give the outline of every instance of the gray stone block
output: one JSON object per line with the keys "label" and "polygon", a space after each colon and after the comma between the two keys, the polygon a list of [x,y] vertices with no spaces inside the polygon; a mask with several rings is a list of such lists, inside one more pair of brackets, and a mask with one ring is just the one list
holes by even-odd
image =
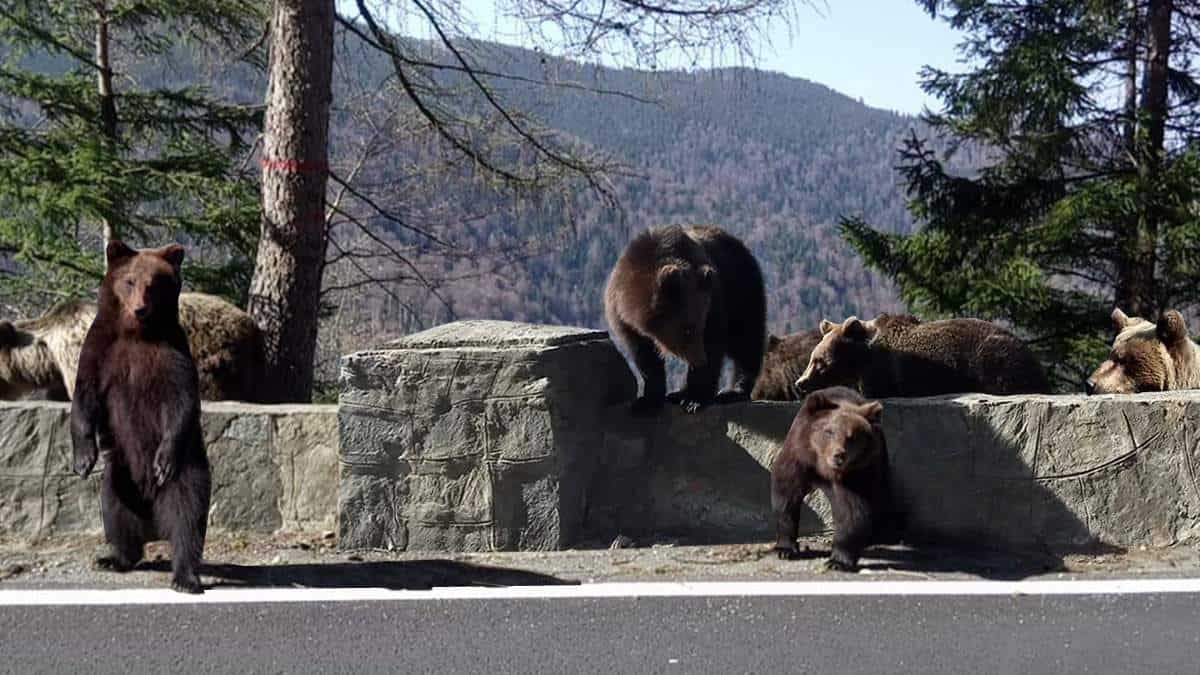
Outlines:
{"label": "gray stone block", "polygon": [[375,349],[342,358],[340,410],[342,479],[339,504],[340,544],[343,548],[378,547],[414,550],[551,550],[565,547],[578,537],[583,523],[586,482],[600,460],[600,418],[606,408],[633,395],[634,377],[604,332],[493,321],[464,321],[440,326]]}
{"label": "gray stone block", "polygon": [[[214,479],[209,527],[217,531],[273,532],[278,531],[321,531],[335,528],[338,475],[336,406],[265,406],[234,403],[204,403],[201,420]],[[69,435],[69,404],[48,402],[0,402],[0,536],[33,537],[73,533],[101,533],[99,478],[103,471],[104,456],[87,481],[71,473],[71,445]]]}

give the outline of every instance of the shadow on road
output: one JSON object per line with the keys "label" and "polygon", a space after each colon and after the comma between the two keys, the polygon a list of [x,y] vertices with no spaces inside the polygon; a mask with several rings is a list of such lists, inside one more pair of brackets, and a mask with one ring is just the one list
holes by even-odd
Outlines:
{"label": "shadow on road", "polygon": [[[894,572],[921,574],[965,574],[989,580],[1016,581],[1066,569],[1062,557],[1049,553],[1025,552],[1014,553],[974,548],[961,548],[949,546],[922,546],[915,547],[874,547],[868,548],[859,564],[861,569],[879,573]],[[802,559],[828,558],[830,551],[826,548],[806,547],[801,554]],[[1092,550],[1097,553],[1117,553],[1125,551],[1117,547],[1103,547]]]}
{"label": "shadow on road", "polygon": [[[436,587],[467,586],[501,587],[508,586],[575,585],[580,582],[524,570],[477,565],[447,560],[413,560],[409,561],[388,561],[263,565],[205,564],[200,569],[206,581],[215,580],[211,587],[269,588],[274,587],[301,588],[385,588],[395,590],[428,590]],[[137,570],[170,572],[169,561],[155,561],[140,564]]]}

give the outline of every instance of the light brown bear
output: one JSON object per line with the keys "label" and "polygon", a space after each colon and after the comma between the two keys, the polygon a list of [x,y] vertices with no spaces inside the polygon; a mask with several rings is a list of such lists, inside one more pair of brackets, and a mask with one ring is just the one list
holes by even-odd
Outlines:
{"label": "light brown bear", "polygon": [[795,382],[807,366],[812,351],[823,337],[820,331],[814,329],[790,334],[781,338],[773,334],[768,336],[766,351],[764,355],[762,368],[751,395],[752,400],[796,401],[802,399],[804,395],[795,388]]}
{"label": "light brown bear", "polygon": [[1200,389],[1200,346],[1190,339],[1186,322],[1177,310],[1167,310],[1155,324],[1138,317],[1129,317],[1118,308],[1111,314],[1114,326],[1118,332],[1108,357],[1085,382],[1085,391],[1089,394],[1113,394],[1192,389]]}
{"label": "light brown bear", "polygon": [[[69,400],[73,395],[80,352],[87,332],[97,314],[97,303],[83,300],[70,300],[57,303],[41,317],[13,322],[0,321],[0,400],[12,400],[41,391],[53,400]],[[199,371],[201,399],[258,402],[256,375],[262,362],[263,340],[260,330],[249,315],[221,298],[207,294],[185,293],[179,297],[179,316]]]}
{"label": "light brown bear", "polygon": [[975,392],[999,395],[1048,393],[1050,389],[1044,370],[1035,356],[1019,339],[999,326],[985,321],[962,318],[921,323],[910,317],[883,314],[869,322],[850,317],[840,324],[822,320],[823,339],[813,352],[808,366],[795,385],[804,392],[837,385],[858,386],[868,398],[913,397]]}
{"label": "light brown bear", "polygon": [[[765,339],[766,300],[761,271],[752,253],[735,237],[718,228],[709,226],[670,226],[646,230],[631,241],[612,269],[605,291],[606,315],[613,337],[627,349],[642,380],[642,395],[632,403],[634,415],[654,414],[669,400],[692,414],[707,404],[748,400],[760,372]],[[676,356],[688,364],[684,389],[667,395],[664,356]],[[734,364],[734,380],[730,389],[717,395],[721,370],[726,355]]]}

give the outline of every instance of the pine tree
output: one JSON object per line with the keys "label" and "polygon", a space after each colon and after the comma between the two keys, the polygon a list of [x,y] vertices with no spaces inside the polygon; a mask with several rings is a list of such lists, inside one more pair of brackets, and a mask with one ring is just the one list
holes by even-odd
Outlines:
{"label": "pine tree", "polygon": [[[136,244],[155,245],[173,238],[190,246],[186,277],[194,287],[242,300],[248,287],[258,230],[258,196],[253,170],[241,166],[262,116],[258,107],[224,102],[200,86],[175,84],[167,64],[177,55],[182,62],[204,50],[233,54],[250,51],[264,22],[258,3],[235,0],[96,0],[84,1],[10,0],[0,5],[0,253],[5,261],[0,273],[0,293],[12,310],[33,311],[53,299],[83,294],[94,288],[103,271],[103,241],[110,233]],[[157,82],[139,81],[138,74],[154,70],[149,64],[163,71]]]}
{"label": "pine tree", "polygon": [[967,71],[955,73],[926,68],[922,75],[924,89],[942,100],[941,111],[925,115],[934,131],[954,147],[982,149],[990,162],[975,174],[952,175],[929,141],[912,136],[902,148],[900,170],[910,197],[909,210],[922,227],[910,237],[875,230],[858,217],[842,219],[842,233],[870,265],[893,278],[912,309],[931,316],[969,315],[1009,322],[1041,353],[1061,386],[1077,390],[1084,375],[1100,361],[1112,334],[1108,318],[1115,304],[1129,313],[1153,319],[1165,308],[1193,309],[1200,297],[1200,98],[1195,59],[1200,52],[1200,16],[1190,4],[1168,0],[1056,0],[1012,2],[969,0],[921,0],[920,4],[966,34],[960,48]]}

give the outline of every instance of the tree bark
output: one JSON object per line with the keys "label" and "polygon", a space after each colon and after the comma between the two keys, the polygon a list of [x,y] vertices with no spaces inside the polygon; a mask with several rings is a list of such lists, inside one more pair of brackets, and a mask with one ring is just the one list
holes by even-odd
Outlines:
{"label": "tree bark", "polygon": [[[1147,50],[1139,114],[1135,157],[1139,176],[1143,185],[1152,185],[1161,169],[1165,150],[1164,143],[1169,101],[1168,75],[1171,46],[1171,27],[1174,8],[1173,0],[1150,0],[1146,17]],[[1143,199],[1137,222],[1124,243],[1124,249],[1128,252],[1118,271],[1117,302],[1130,313],[1152,319],[1164,308],[1160,306],[1156,279],[1160,213],[1153,199]]]}
{"label": "tree bark", "polygon": [[334,0],[275,0],[271,18],[269,76],[262,159],[263,220],[248,310],[263,331],[266,344],[266,365],[263,382],[268,399],[278,402],[306,402],[311,400],[320,293],[326,245],[325,209],[328,174],[328,132],[333,52]]}
{"label": "tree bark", "polygon": [[[96,24],[95,56],[98,69],[98,90],[101,126],[105,141],[111,152],[118,152],[117,112],[112,80],[112,71],[109,50],[110,41],[109,34],[109,22],[107,3],[103,0],[96,5]],[[105,251],[109,242],[115,235],[111,217],[105,216],[102,221]],[[121,205],[116,205],[114,210],[119,211]]]}

